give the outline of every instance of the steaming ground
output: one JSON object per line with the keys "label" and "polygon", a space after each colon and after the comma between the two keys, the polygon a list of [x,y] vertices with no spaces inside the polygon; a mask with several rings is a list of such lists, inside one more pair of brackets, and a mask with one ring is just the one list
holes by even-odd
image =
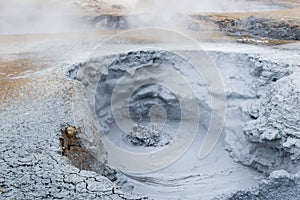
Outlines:
{"label": "steaming ground", "polygon": [[124,15],[130,15],[124,25],[117,25],[121,27],[132,28],[146,26],[157,26],[173,28],[183,28],[184,22],[175,18],[179,14],[188,14],[211,13],[234,12],[247,12],[281,10],[293,8],[295,4],[282,3],[258,2],[248,1],[248,2],[236,0],[219,0],[214,2],[207,0],[203,1],[191,0],[185,1],[177,0],[176,2],[172,1],[160,1],[156,0],[148,1],[125,1],[102,1],[72,0],[63,1],[53,0],[44,1],[32,0],[26,0],[22,1],[14,0],[9,1],[0,1],[0,34],[24,34],[68,32],[94,30],[101,28],[116,29],[115,25],[111,25],[102,27],[99,19],[103,19],[99,15],[109,15],[104,18],[106,25],[114,22],[113,16],[115,18]]}

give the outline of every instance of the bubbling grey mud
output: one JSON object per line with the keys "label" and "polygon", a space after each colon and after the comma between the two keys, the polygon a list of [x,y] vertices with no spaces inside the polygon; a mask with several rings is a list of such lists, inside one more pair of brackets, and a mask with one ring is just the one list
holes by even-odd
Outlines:
{"label": "bubbling grey mud", "polygon": [[[88,127],[87,123],[99,124],[106,134],[112,141],[121,147],[133,151],[146,152],[154,149],[163,147],[175,137],[174,132],[178,126],[177,122],[180,112],[176,95],[166,88],[159,85],[150,84],[143,87],[139,87],[131,97],[129,103],[130,116],[136,121],[141,123],[128,135],[123,135],[114,122],[110,106],[112,92],[119,78],[126,73],[134,73],[130,68],[134,66],[151,67],[161,65],[175,68],[185,74],[189,74],[190,84],[198,89],[196,94],[201,110],[200,128],[195,139],[195,143],[183,156],[170,166],[157,172],[141,174],[126,174],[127,184],[131,185],[133,193],[157,199],[168,198],[199,199],[199,197],[209,199],[238,190],[244,190],[251,187],[259,187],[259,191],[271,187],[282,179],[293,179],[284,172],[273,172],[267,184],[258,186],[259,179],[275,170],[283,169],[294,174],[299,170],[298,142],[299,122],[299,82],[297,78],[299,74],[299,67],[246,54],[238,53],[209,52],[210,56],[215,63],[222,76],[226,88],[227,106],[227,113],[225,127],[220,140],[210,154],[205,159],[199,160],[196,153],[209,123],[211,109],[205,81],[195,77],[185,61],[171,53],[158,50],[145,50],[95,58],[74,67],[70,72],[71,77],[80,81],[85,92],[81,93],[81,98],[88,100],[84,103],[85,108],[80,110],[78,120],[80,126]],[[105,160],[109,160],[109,154],[101,144],[102,138],[97,134],[97,130],[90,130],[88,137],[92,140],[98,141],[95,146],[91,146],[90,150]],[[151,120],[151,109],[161,117],[167,116],[166,129],[158,133],[156,126],[146,126]],[[188,58],[197,56],[196,51],[181,51],[181,54]],[[256,196],[250,192],[239,192],[231,197],[239,197]],[[101,72],[99,65],[107,69],[106,73]],[[159,104],[164,106],[164,110],[160,112],[162,107],[152,107]],[[100,81],[98,75],[105,74]],[[294,185],[299,183],[293,178]],[[297,195],[292,186],[293,194]],[[157,72],[157,76],[163,75]],[[95,113],[91,112],[95,108]]]}
{"label": "bubbling grey mud", "polygon": [[[208,93],[204,86],[207,85],[201,76],[197,78],[198,84],[192,83],[183,83],[189,87],[194,87],[198,85],[198,91],[200,95],[197,96],[176,94],[168,88],[158,83],[162,79],[167,80],[182,87],[181,90],[186,88],[175,82],[179,79],[171,80],[169,68],[191,77],[197,73],[191,64],[176,54],[164,51],[138,51],[109,57],[93,59],[87,63],[82,64],[75,77],[88,87],[91,108],[95,110],[95,117],[97,120],[101,131],[124,148],[135,146],[151,147],[164,146],[168,145],[176,135],[176,130],[180,125],[180,120],[195,121],[193,117],[194,108],[188,107],[181,107],[179,98],[183,99],[191,105],[196,98],[202,111],[200,114],[202,119],[202,125],[208,127],[210,108],[208,104],[209,100],[203,101],[198,101],[198,98],[208,98]],[[148,70],[135,77],[130,77],[129,81],[122,82],[124,89],[121,93],[129,93],[126,89],[134,86],[140,84],[134,91],[128,102],[128,106],[130,116],[125,116],[120,112],[121,118],[130,118],[138,124],[129,130],[126,134],[122,134],[114,118],[112,108],[120,104],[112,105],[113,91],[116,87],[120,79],[126,74],[135,74],[140,68],[145,68]],[[126,101],[122,96],[117,101]],[[182,112],[181,108],[185,108],[186,115]],[[100,70],[104,68],[108,71],[104,73]],[[122,106],[117,110],[124,110]],[[98,82],[96,83],[96,77],[98,77]],[[89,83],[93,81],[92,85]]]}

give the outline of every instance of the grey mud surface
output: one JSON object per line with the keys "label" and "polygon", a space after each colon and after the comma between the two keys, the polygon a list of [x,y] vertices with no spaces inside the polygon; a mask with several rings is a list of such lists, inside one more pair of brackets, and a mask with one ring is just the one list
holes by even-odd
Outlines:
{"label": "grey mud surface", "polygon": [[[34,84],[29,84],[20,89],[19,93],[23,94],[23,98],[18,100],[13,104],[0,104],[0,131],[1,135],[0,142],[0,199],[138,199],[119,190],[116,185],[111,182],[106,178],[94,172],[88,171],[82,171],[72,166],[68,160],[61,155],[59,141],[61,125],[67,123],[74,124],[72,101],[74,82],[66,76],[67,67],[60,68],[63,66],[59,63],[56,67],[43,73],[31,74],[38,81]],[[259,181],[259,186],[255,188],[251,188],[229,194],[228,193],[220,195],[215,198],[225,199],[300,199],[300,193],[299,188],[300,180],[297,174],[292,175],[285,171],[270,172],[270,176]],[[261,56],[269,55],[271,59],[280,59],[276,55],[286,56],[286,54],[293,55],[288,51],[280,50],[276,53],[258,50],[254,48],[253,54],[261,53]],[[274,72],[277,79],[290,75],[283,69],[284,73],[280,70],[266,74],[273,78]],[[237,95],[234,91],[229,95],[233,95],[234,99],[245,100],[243,95]],[[235,153],[235,149],[231,149],[233,158],[237,158]],[[272,81],[262,76],[261,81]],[[241,46],[237,47],[239,53],[243,51]],[[26,93],[29,88],[36,93]],[[281,148],[283,144],[280,142],[275,144]],[[78,62],[78,60],[73,60],[68,65]],[[297,149],[293,147],[284,148],[287,150]],[[73,53],[72,49],[63,49],[67,52],[68,50]],[[295,55],[295,60],[293,64],[297,63],[296,54]],[[270,144],[268,140],[262,144]],[[266,64],[265,68],[273,65]],[[234,104],[239,102],[237,100],[231,103]],[[281,82],[273,84],[277,86]],[[260,117],[256,118],[260,123]],[[291,138],[293,139],[297,136],[296,134]],[[254,60],[253,63],[261,61]],[[238,51],[233,48],[232,51]],[[80,55],[76,53],[75,57]],[[256,143],[261,142],[258,139]],[[54,76],[48,77],[49,74]],[[277,91],[276,87],[272,88]],[[237,159],[236,161],[244,162]],[[228,74],[228,78],[232,77]],[[254,156],[256,159],[260,157]],[[64,55],[67,57],[71,55]]]}
{"label": "grey mud surface", "polygon": [[225,197],[219,198],[215,198],[218,199],[241,200],[244,199],[254,200],[263,199],[273,199],[278,200],[282,199],[287,200],[293,199],[294,200],[299,199],[300,191],[300,179],[299,175],[291,175],[286,172],[287,171],[282,170],[280,171],[276,171],[272,173],[268,179],[269,180],[264,180],[260,182],[259,187],[256,189],[251,190],[247,191],[239,191],[231,195],[229,195]]}
{"label": "grey mud surface", "polygon": [[[261,175],[251,174],[258,184],[257,189],[240,191],[231,195],[226,194],[220,195],[220,191],[231,191],[248,187],[255,185],[247,175],[252,170],[236,166],[229,162],[221,162],[224,169],[238,167],[225,177],[217,177],[218,170],[215,166],[203,167],[196,174],[201,177],[201,181],[197,182],[190,179],[190,170],[179,173],[181,177],[173,180],[168,173],[175,177],[177,172],[172,172],[172,169],[182,170],[188,164],[180,165],[180,160],[171,167],[156,173],[146,175],[140,180],[155,180],[148,183],[132,181],[135,187],[134,192],[140,194],[148,194],[155,199],[168,199],[177,195],[181,198],[195,199],[199,197],[210,198],[215,195],[220,196],[225,199],[243,199],[247,198],[258,199],[272,198],[277,199],[296,199],[300,196],[298,187],[299,179],[297,175],[291,175],[285,171],[274,171],[284,169],[295,174],[299,169],[297,125],[299,104],[298,97],[299,86],[297,82],[298,72],[298,56],[293,60],[286,61],[276,57],[271,52],[261,52],[264,56],[255,54],[222,52],[218,51],[210,51],[209,53],[219,69],[226,87],[226,93],[228,106],[225,130],[225,146],[222,141],[211,155],[221,155],[225,148],[235,161],[251,167],[262,173]],[[71,75],[81,81],[86,88],[88,101],[93,102],[95,87],[99,80],[97,75],[102,71],[102,67],[107,67],[118,75],[106,75],[113,78],[106,80],[107,88],[112,88],[122,70],[141,65],[154,64],[158,61],[168,63],[167,59],[177,60],[169,55],[159,52],[143,51],[139,52],[102,57],[89,61],[77,66]],[[98,101],[96,97],[96,112],[100,112],[105,122],[112,122],[109,112],[105,113],[107,102]],[[106,94],[100,99],[105,100],[111,91],[107,89],[97,93]],[[195,51],[181,51],[188,57],[196,56]],[[169,186],[164,189],[164,194],[157,192],[163,183]],[[202,177],[201,173],[210,173],[213,178]],[[213,158],[207,158],[206,162],[213,163],[218,161]],[[292,110],[296,112],[289,117],[281,117],[280,112],[284,116],[288,116]],[[221,184],[223,180],[227,180],[228,187]],[[202,93],[197,96],[204,102]],[[285,189],[289,193],[282,194]],[[215,181],[212,186],[209,181]],[[218,188],[212,193],[212,188]],[[258,123],[251,127],[251,123]],[[242,175],[236,171],[243,171]],[[177,187],[170,187],[173,183]],[[138,176],[133,178],[139,180]],[[136,57],[141,58],[136,61]],[[105,128],[109,128],[106,123]],[[185,188],[183,192],[179,190]],[[239,186],[236,189],[237,182]]]}

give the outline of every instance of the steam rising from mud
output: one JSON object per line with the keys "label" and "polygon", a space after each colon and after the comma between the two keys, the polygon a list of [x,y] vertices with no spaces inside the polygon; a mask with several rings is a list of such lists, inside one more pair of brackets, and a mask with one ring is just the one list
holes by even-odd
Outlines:
{"label": "steam rising from mud", "polygon": [[231,6],[232,10],[234,7],[234,3],[240,0],[213,0],[215,1],[207,0],[129,0],[125,1],[117,0],[112,1],[106,1],[112,3],[121,4],[126,7],[129,11],[131,13],[138,15],[139,17],[134,16],[129,21],[129,25],[132,27],[139,27],[143,26],[158,27],[178,28],[182,27],[183,23],[182,14],[187,14],[203,12],[219,11],[223,11],[226,4],[230,1],[232,5]]}
{"label": "steam rising from mud", "polygon": [[184,17],[188,14],[193,14],[217,12],[239,12],[265,10],[274,10],[278,9],[289,8],[284,6],[281,4],[262,2],[264,1],[258,2],[246,0],[125,0],[104,0],[109,4],[119,4],[123,6],[127,7],[130,13],[137,14],[129,20],[129,26],[134,27],[144,27],[142,26],[153,27],[180,28],[184,27],[186,22]]}
{"label": "steam rising from mud", "polygon": [[82,30],[89,28],[95,28],[84,16],[78,8],[97,8],[96,14],[100,14],[113,12],[113,16],[123,13],[123,10],[116,10],[116,8],[123,9],[125,6],[128,16],[126,19],[126,28],[147,27],[160,27],[176,29],[180,29],[186,27],[187,19],[187,14],[210,12],[225,12],[243,11],[268,9],[270,10],[284,7],[282,5],[262,3],[245,0],[157,0],[66,0],[62,1],[58,0],[0,0],[0,34],[20,34],[43,33],[49,33],[75,31]]}
{"label": "steam rising from mud", "polygon": [[79,13],[78,9],[71,5],[69,1],[47,0],[0,0],[0,34],[17,34],[40,33],[48,33],[61,32],[75,30],[80,26]]}

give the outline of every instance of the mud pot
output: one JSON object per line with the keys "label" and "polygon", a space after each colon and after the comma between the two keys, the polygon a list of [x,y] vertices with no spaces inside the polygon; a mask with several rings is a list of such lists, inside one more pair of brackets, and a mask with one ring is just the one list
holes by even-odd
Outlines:
{"label": "mud pot", "polygon": [[[299,69],[293,64],[275,61],[271,58],[265,59],[258,56],[241,53],[214,51],[209,51],[209,55],[216,64],[226,86],[226,94],[228,107],[224,132],[216,146],[209,156],[200,161],[195,153],[204,138],[210,116],[210,109],[205,83],[198,77],[189,76],[192,85],[197,85],[197,97],[200,102],[201,114],[200,128],[193,145],[181,158],[170,166],[157,172],[141,174],[132,174],[122,173],[128,180],[127,184],[134,186],[133,193],[148,196],[155,199],[174,198],[178,197],[192,199],[197,199],[200,193],[203,198],[209,199],[236,190],[245,189],[258,186],[260,180],[264,178],[274,170],[285,169],[290,172],[298,172],[298,165],[294,154],[296,146],[287,147],[287,143],[294,140],[297,136],[292,134],[294,128],[287,137],[279,131],[274,135],[273,117],[268,114],[263,114],[273,107],[275,99],[269,104],[264,103],[270,101],[269,91],[272,91],[287,100],[287,94],[292,102],[299,93],[277,93],[278,85],[291,81]],[[188,75],[189,71],[184,71],[189,64],[182,60],[178,55],[162,51],[144,51],[131,52],[124,54],[100,57],[76,66],[70,75],[85,86],[87,102],[92,102],[90,109],[95,111],[96,120],[102,130],[114,144],[129,151],[140,152],[149,152],[160,148],[170,143],[178,126],[179,114],[176,95],[158,85],[148,85],[137,89],[130,101],[131,117],[141,124],[139,132],[156,131],[152,129],[143,128],[143,124],[149,123],[149,110],[151,106],[159,104],[165,107],[168,122],[165,129],[159,134],[155,134],[151,137],[143,137],[134,133],[127,135],[120,130],[114,121],[111,109],[111,97],[119,79],[127,72],[135,68],[156,66],[153,70],[159,70],[159,66],[170,66]],[[175,51],[180,55],[197,56],[197,52],[191,51]],[[287,119],[285,123],[294,123],[293,127],[297,127],[294,121],[299,118],[295,116]],[[152,77],[145,75],[135,78],[136,82]],[[134,80],[123,84],[127,87],[137,84]],[[107,155],[108,165],[110,165],[110,153],[108,150]],[[278,112],[283,113],[285,108],[277,107]],[[166,74],[161,72],[157,75],[166,78]],[[107,69],[107,73],[102,76],[103,67]],[[264,127],[262,132],[256,129],[260,126]],[[212,194],[213,189],[217,191]],[[295,86],[292,90],[299,87]]]}

